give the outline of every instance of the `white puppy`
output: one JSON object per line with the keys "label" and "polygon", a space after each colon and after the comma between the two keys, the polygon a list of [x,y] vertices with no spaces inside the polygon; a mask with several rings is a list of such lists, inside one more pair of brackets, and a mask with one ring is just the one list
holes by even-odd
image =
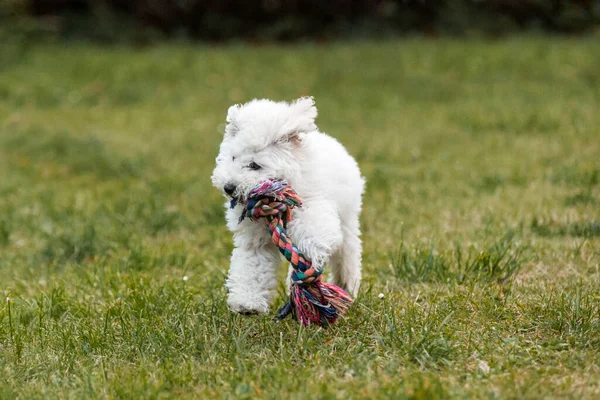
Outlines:
{"label": "white puppy", "polygon": [[[291,103],[256,100],[229,108],[225,133],[212,177],[213,185],[224,193],[227,198],[244,199],[252,188],[261,180],[275,178],[286,179],[298,193],[304,206],[293,210],[293,220],[288,226],[289,235],[301,252],[310,259],[316,268],[322,270],[326,262],[330,268],[333,282],[353,296],[357,294],[361,279],[361,246],[359,221],[364,185],[357,163],[337,140],[318,131],[315,122],[317,111],[312,98],[301,98]],[[276,271],[281,262],[280,252],[271,241],[265,224],[247,220],[237,223],[243,208],[239,204],[231,210],[227,201],[226,223],[234,235],[234,247],[229,274],[226,284],[228,291],[228,304],[233,311],[244,314],[267,313],[276,285]]]}

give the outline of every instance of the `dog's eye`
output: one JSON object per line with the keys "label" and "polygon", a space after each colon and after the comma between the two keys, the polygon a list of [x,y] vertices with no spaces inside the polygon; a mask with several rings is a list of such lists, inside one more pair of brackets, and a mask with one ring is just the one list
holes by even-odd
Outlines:
{"label": "dog's eye", "polygon": [[237,157],[233,156],[232,157],[232,161],[235,161],[235,158]]}
{"label": "dog's eye", "polygon": [[248,168],[252,169],[253,170],[260,170],[262,167],[256,163],[255,162],[251,162],[248,166]]}

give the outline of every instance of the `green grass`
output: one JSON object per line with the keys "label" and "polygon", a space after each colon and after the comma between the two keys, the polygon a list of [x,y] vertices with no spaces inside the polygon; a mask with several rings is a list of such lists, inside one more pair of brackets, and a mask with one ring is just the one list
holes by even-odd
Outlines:
{"label": "green grass", "polygon": [[[600,41],[592,39],[513,38],[500,41],[412,40],[285,47],[211,47],[176,44],[143,49],[73,45],[2,45],[4,65],[0,70],[0,295],[11,300],[0,302],[0,398],[422,398],[598,398],[600,390]],[[274,324],[270,317],[243,317],[227,311],[223,283],[233,242],[223,223],[223,200],[209,182],[228,105],[258,97],[290,99],[309,94],[316,96],[319,128],[340,139],[357,158],[368,183],[362,219],[364,238],[364,282],[359,297],[345,319],[331,329],[302,328],[292,320]],[[275,307],[286,299],[282,284]]]}

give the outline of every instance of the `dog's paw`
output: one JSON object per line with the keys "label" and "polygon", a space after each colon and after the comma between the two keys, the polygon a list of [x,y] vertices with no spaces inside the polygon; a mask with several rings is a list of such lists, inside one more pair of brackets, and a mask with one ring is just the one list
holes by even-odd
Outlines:
{"label": "dog's paw", "polygon": [[269,311],[269,305],[266,299],[258,297],[259,298],[234,298],[230,297],[227,302],[228,306],[232,311],[240,314],[245,315],[267,314]]}

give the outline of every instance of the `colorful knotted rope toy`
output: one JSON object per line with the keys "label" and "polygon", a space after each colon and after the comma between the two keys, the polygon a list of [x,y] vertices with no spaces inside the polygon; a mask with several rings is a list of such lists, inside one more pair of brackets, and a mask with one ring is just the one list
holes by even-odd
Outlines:
{"label": "colorful knotted rope toy", "polygon": [[[302,206],[301,200],[292,187],[282,180],[268,180],[260,183],[251,190],[245,203],[243,212],[240,218],[240,222],[247,217],[255,221],[264,218],[273,242],[293,267],[290,299],[278,312],[278,320],[282,320],[291,313],[293,317],[305,325],[313,324],[320,325],[333,324],[346,311],[353,301],[347,293],[336,285],[322,282],[321,275],[323,271],[313,267],[311,261],[304,256],[292,242],[286,231],[287,223],[292,220],[292,208]],[[232,208],[237,204],[237,200],[232,200],[231,204]]]}

